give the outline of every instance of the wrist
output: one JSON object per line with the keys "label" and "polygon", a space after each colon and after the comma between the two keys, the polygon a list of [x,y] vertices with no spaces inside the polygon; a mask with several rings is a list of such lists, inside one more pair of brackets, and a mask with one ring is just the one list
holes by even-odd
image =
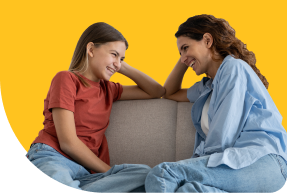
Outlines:
{"label": "wrist", "polygon": [[180,59],[177,63],[177,66],[181,66],[179,67],[186,70],[188,69],[188,66],[184,63],[180,62],[182,61]]}
{"label": "wrist", "polygon": [[118,72],[124,75],[126,75],[129,67],[130,67],[126,62],[122,62],[121,65],[121,67],[119,71]]}
{"label": "wrist", "polygon": [[121,64],[121,66],[119,70],[118,71],[119,73],[123,73],[124,72],[126,67],[126,63],[122,61]]}

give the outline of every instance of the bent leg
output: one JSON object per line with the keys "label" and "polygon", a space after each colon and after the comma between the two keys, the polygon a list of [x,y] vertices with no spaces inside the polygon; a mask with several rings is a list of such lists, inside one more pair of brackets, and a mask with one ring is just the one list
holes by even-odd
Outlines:
{"label": "bent leg", "polygon": [[150,166],[135,164],[124,164],[118,165],[113,166],[110,170],[105,173],[97,174],[91,174],[91,175],[83,177],[76,179],[80,181],[80,187],[82,190],[94,192],[145,192],[144,184],[146,176],[150,170]]}
{"label": "bent leg", "polygon": [[214,168],[208,168],[207,163],[210,156],[206,156],[197,158],[193,158],[172,163],[162,163],[151,170],[146,179],[146,188],[147,192],[174,192],[178,191],[185,192],[225,192],[223,191],[232,192],[273,192],[279,190],[285,184],[285,178],[282,174],[280,165],[276,159],[275,155],[268,155],[263,157],[250,166],[236,170],[232,169],[225,165],[221,165]]}
{"label": "bent leg", "polygon": [[212,192],[216,193],[219,192],[224,193],[222,192],[227,193],[226,191],[221,190],[217,188],[202,184],[194,181],[195,182],[187,182],[180,187],[178,188],[176,192]]}
{"label": "bent leg", "polygon": [[65,157],[58,152],[56,150],[49,146],[44,144],[35,144],[29,151],[27,155],[28,159],[39,169],[44,173],[54,179],[68,186],[80,189],[79,186],[80,182],[76,180],[73,179],[77,177],[77,176],[88,175],[89,173],[87,170],[80,165]]}

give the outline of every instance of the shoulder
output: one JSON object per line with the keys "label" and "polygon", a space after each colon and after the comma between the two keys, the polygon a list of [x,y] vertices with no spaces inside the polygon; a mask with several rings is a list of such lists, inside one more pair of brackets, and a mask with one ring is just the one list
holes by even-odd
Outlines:
{"label": "shoulder", "polygon": [[73,73],[69,71],[61,71],[59,72],[54,76],[53,81],[62,81],[60,82],[67,81],[71,81],[76,82],[78,80],[77,76]]}
{"label": "shoulder", "polygon": [[224,90],[229,91],[227,90],[232,90],[235,88],[241,88],[242,91],[246,89],[247,88],[249,73],[250,73],[249,68],[251,68],[246,62],[240,59],[237,59],[229,55],[227,56],[226,56],[219,68],[213,81],[212,86],[215,90],[218,89]]}
{"label": "shoulder", "polygon": [[196,82],[192,87],[191,85],[190,89],[196,88],[201,91],[205,89],[206,87],[210,87],[212,81],[211,79],[207,77],[204,77],[200,80],[202,81]]}
{"label": "shoulder", "polygon": [[187,98],[188,98],[190,102],[195,102],[197,99],[206,89],[211,88],[212,79],[211,81],[211,79],[207,77],[203,77],[201,81],[197,82],[187,90]]}
{"label": "shoulder", "polygon": [[226,56],[218,70],[218,71],[221,75],[234,74],[242,73],[246,73],[246,68],[250,67],[249,66],[246,62],[240,59],[237,59],[229,55],[227,56]]}
{"label": "shoulder", "polygon": [[218,70],[214,79],[215,81],[213,82],[217,83],[216,82],[225,80],[229,82],[232,79],[239,79],[244,82],[246,82],[248,77],[252,70],[250,66],[244,61],[240,59],[237,59],[230,55],[229,55],[224,58],[224,59]]}
{"label": "shoulder", "polygon": [[60,71],[54,76],[57,77],[72,77],[72,78],[77,76],[73,73],[69,71]]}
{"label": "shoulder", "polygon": [[54,88],[62,88],[75,89],[79,87],[80,85],[80,81],[78,77],[73,73],[69,71],[59,71],[54,77],[51,82],[51,87]]}

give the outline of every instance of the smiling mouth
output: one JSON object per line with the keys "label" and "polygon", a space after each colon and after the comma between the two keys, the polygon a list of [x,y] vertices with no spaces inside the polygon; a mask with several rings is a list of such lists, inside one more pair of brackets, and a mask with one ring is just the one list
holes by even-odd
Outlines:
{"label": "smiling mouth", "polygon": [[108,70],[114,74],[116,71],[117,70],[112,69],[114,68],[107,67]]}
{"label": "smiling mouth", "polygon": [[192,67],[192,69],[194,65],[196,60],[194,58],[194,60],[190,62],[189,67]]}

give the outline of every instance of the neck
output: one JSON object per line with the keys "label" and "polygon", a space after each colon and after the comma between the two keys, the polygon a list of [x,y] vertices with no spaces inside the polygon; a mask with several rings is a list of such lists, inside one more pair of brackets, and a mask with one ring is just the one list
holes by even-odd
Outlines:
{"label": "neck", "polygon": [[215,63],[211,64],[211,68],[208,70],[207,75],[211,77],[213,80],[215,78],[217,71],[219,68],[222,62],[222,61],[218,62],[213,62]]}
{"label": "neck", "polygon": [[80,72],[81,74],[90,80],[95,82],[99,82],[101,80],[99,79],[88,69],[84,72]]}
{"label": "neck", "polygon": [[213,79],[215,78],[217,71],[218,70],[220,66],[223,61],[223,58],[218,54],[215,55],[217,56],[213,58],[216,60],[213,60],[212,57],[210,63],[209,68],[206,74]]}

